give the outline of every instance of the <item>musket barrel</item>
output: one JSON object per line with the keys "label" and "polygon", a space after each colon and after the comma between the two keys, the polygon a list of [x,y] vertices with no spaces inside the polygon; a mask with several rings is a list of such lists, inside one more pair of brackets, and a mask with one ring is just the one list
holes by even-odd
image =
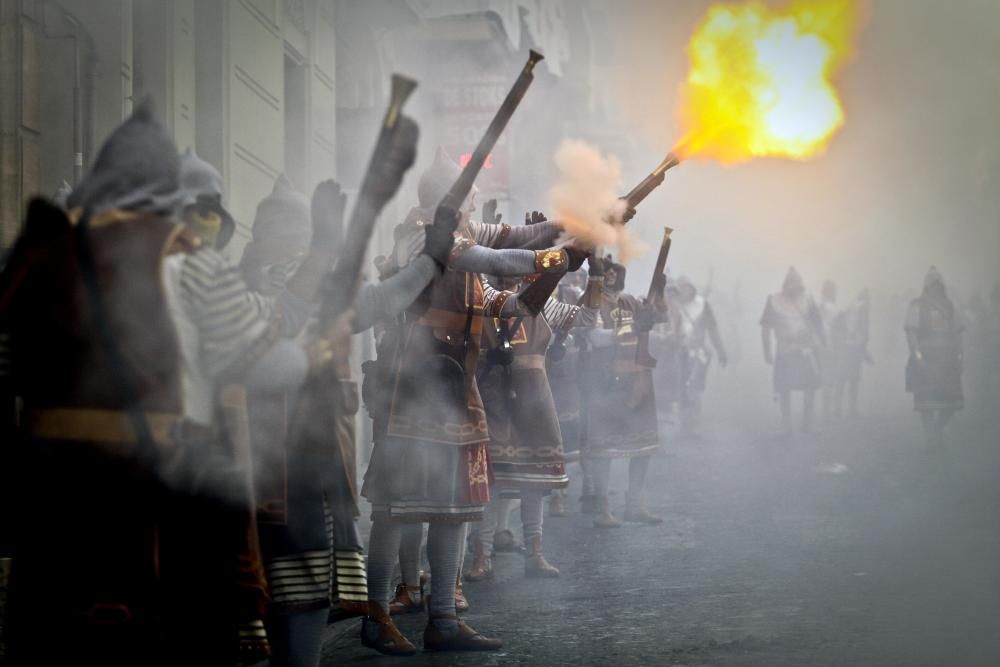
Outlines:
{"label": "musket barrel", "polygon": [[374,149],[360,187],[358,198],[345,231],[344,242],[337,259],[337,272],[346,282],[338,287],[332,298],[325,300],[321,312],[324,321],[330,321],[349,307],[353,303],[361,282],[362,266],[378,212],[373,210],[373,189],[379,176],[377,166],[388,156],[402,111],[402,106],[417,86],[417,81],[395,74],[391,78],[390,100]]}
{"label": "musket barrel", "polygon": [[655,174],[664,174],[668,169],[672,168],[680,163],[680,159],[675,155],[671,151],[657,167],[654,171]]}
{"label": "musket barrel", "polygon": [[521,72],[491,122],[458,179],[439,205],[458,210],[468,195],[486,160],[533,80],[533,70],[536,64],[545,57],[535,50],[530,50],[528,59]]}
{"label": "musket barrel", "polygon": [[[671,245],[671,234],[673,230],[669,227],[664,227],[664,233],[646,300],[647,304],[652,304],[656,295],[656,286],[657,276],[664,273],[667,259]],[[645,332],[638,335],[636,351],[636,364],[651,368],[656,367],[657,361],[649,352],[649,333]]]}
{"label": "musket barrel", "polygon": [[626,195],[622,198],[626,203],[629,208],[634,209],[655,189],[663,182],[666,171],[680,164],[680,160],[674,153],[669,153],[660,164],[635,187]]}
{"label": "musket barrel", "polygon": [[417,82],[401,75],[393,74],[391,78],[390,99],[369,165],[364,175],[360,190],[362,195],[370,191],[372,180],[376,177],[371,166],[384,157],[392,139],[392,135],[401,114],[402,107],[417,86]]}
{"label": "musket barrel", "polygon": [[412,93],[417,86],[417,82],[401,75],[393,74],[391,80],[390,103],[382,126],[390,129],[394,128],[401,112],[402,106]]}
{"label": "musket barrel", "polygon": [[651,281],[650,287],[647,293],[647,299],[652,300],[654,296],[655,277],[661,274],[665,271],[666,263],[668,257],[671,244],[671,238],[672,228],[668,227],[664,227],[664,232],[659,253],[657,259]]}

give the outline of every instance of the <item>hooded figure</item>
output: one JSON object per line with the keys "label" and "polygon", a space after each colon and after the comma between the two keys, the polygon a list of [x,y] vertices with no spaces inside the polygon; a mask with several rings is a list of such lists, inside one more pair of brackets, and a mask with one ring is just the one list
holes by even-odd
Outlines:
{"label": "hooded figure", "polygon": [[[438,146],[433,163],[422,175],[418,183],[418,200],[420,208],[433,212],[444,198],[450,189],[458,179],[462,171],[460,167],[442,148]],[[478,190],[474,186],[471,192],[474,193]]]}
{"label": "hooded figure", "polygon": [[[55,207],[33,204],[25,228],[32,229],[35,212],[46,215],[47,243],[23,266],[18,285],[4,296],[0,319],[9,329],[12,387],[23,403],[23,445],[17,465],[17,499],[22,508],[15,524],[8,655],[14,664],[65,664],[72,661],[137,664],[151,661],[229,664],[259,661],[266,646],[261,619],[265,590],[250,509],[248,471],[239,464],[238,442],[222,436],[218,392],[225,378],[238,378],[270,350],[279,326],[272,305],[250,298],[233,267],[176,220],[182,200],[177,149],[146,101],[105,141],[92,168],[67,201],[75,226]],[[52,622],[59,624],[61,641],[51,641]]]}
{"label": "hooded figure", "polygon": [[[362,491],[373,507],[368,566],[369,615],[363,625],[362,642],[383,653],[398,654],[416,651],[388,618],[392,578],[405,525],[429,522],[428,555],[434,575],[429,608],[431,615],[423,645],[441,649],[478,650],[499,648],[501,642],[481,637],[453,618],[465,523],[480,520],[489,498],[488,426],[476,379],[482,330],[487,316],[521,316],[519,295],[485,287],[480,275],[523,276],[534,273],[564,274],[569,262],[567,251],[550,247],[563,228],[550,222],[514,228],[507,224],[469,222],[474,190],[460,207],[457,228],[445,238],[434,219],[438,206],[461,174],[461,168],[440,149],[418,184],[418,202],[394,234],[396,242],[392,260],[383,265],[382,276],[393,276],[425,251],[444,269],[398,326],[387,331],[380,343],[379,359],[394,357],[377,390],[385,392],[385,410],[374,420],[375,444]],[[419,588],[415,567],[402,573],[407,588]],[[523,289],[538,294],[541,280]],[[545,304],[535,303],[534,315]]]}
{"label": "hooded figure", "polygon": [[611,254],[605,256],[604,265],[604,286],[606,290],[617,294],[624,290],[626,282],[626,268],[623,264],[615,262]]}
{"label": "hooded figure", "polygon": [[280,290],[309,249],[312,232],[309,202],[305,196],[295,190],[285,176],[281,174],[275,182],[272,192],[258,204],[252,230],[252,241],[246,246],[241,262],[241,269],[250,288],[266,294]]}
{"label": "hooded figure", "polygon": [[182,216],[186,224],[207,243],[218,249],[225,248],[235,231],[235,222],[222,203],[223,191],[223,183],[222,176],[215,167],[200,158],[190,147],[180,156],[180,185],[185,197]]}
{"label": "hooded figure", "polygon": [[783,281],[782,288],[782,292],[788,296],[794,298],[802,293],[805,289],[803,279],[800,273],[794,267],[790,267]]}
{"label": "hooded figure", "polygon": [[707,375],[713,356],[713,347],[722,368],[728,364],[728,358],[720,336],[713,309],[687,276],[678,277],[674,321],[680,347],[680,361],[681,429],[684,436],[696,436],[700,420],[701,399],[706,387]]}
{"label": "hooded figure", "polygon": [[[761,319],[763,351],[766,362],[774,365],[774,391],[778,395],[785,434],[791,432],[790,395],[791,391],[804,391],[804,409],[803,430],[810,431],[812,427],[812,415],[814,395],[820,384],[820,369],[819,350],[824,341],[822,318],[818,306],[806,290],[801,276],[795,268],[791,267],[786,274],[781,291],[770,295],[767,300]],[[776,347],[772,355],[772,332]]]}
{"label": "hooded figure", "polygon": [[143,213],[153,213],[168,217],[173,216],[183,203],[184,195],[180,188],[179,159],[175,144],[166,129],[158,122],[153,111],[151,100],[147,98],[138,106],[130,117],[114,131],[101,148],[91,169],[68,197],[66,204],[68,210],[83,208],[95,214],[103,210],[117,209]]}
{"label": "hooded figure", "polygon": [[[410,231],[409,237],[413,236],[412,232],[416,226],[433,222],[436,210],[461,174],[462,169],[447,153],[443,148],[438,147],[433,162],[422,174],[418,182],[418,205],[411,210],[396,233],[398,241],[399,235]],[[468,238],[473,236],[468,225],[471,214],[475,209],[474,202],[478,190],[474,185],[459,210],[461,217],[458,226],[458,233]],[[398,265],[404,264],[409,257],[410,245],[419,241],[411,239],[411,243],[397,244],[397,255],[394,259]],[[511,227],[506,225],[507,231]]]}
{"label": "hooded figure", "polygon": [[962,375],[964,323],[959,312],[948,297],[944,280],[940,272],[933,265],[925,276],[922,295],[910,304],[905,324],[905,328],[910,354],[906,370],[906,390],[914,395],[914,409],[921,413],[929,446],[942,445],[944,426],[954,413],[963,407]]}
{"label": "hooded figure", "polygon": [[[542,498],[553,491],[559,492],[568,486],[559,417],[545,366],[545,355],[554,334],[563,338],[572,330],[591,329],[597,322],[597,310],[562,302],[549,297],[540,315],[487,319],[482,341],[486,351],[481,360],[478,372],[490,438],[489,451],[494,480],[492,504],[472,541],[475,560],[466,575],[466,580],[474,581],[492,577],[492,560],[500,513],[507,511],[496,495],[518,495],[526,550],[525,575],[531,577],[557,577],[560,571],[547,562],[542,551]],[[592,277],[588,282],[588,291],[596,294],[601,288],[602,278]],[[591,294],[585,292],[584,303],[589,302]]]}
{"label": "hooded figure", "polygon": [[584,464],[593,474],[593,496],[583,498],[584,511],[597,514],[593,525],[597,528],[613,528],[622,525],[610,509],[609,490],[612,460],[621,458],[629,461],[629,484],[624,515],[626,521],[654,524],[662,523],[663,519],[651,513],[645,503],[644,485],[650,459],[660,446],[657,415],[657,405],[651,366],[640,362],[640,342],[658,322],[666,322],[665,275],[659,276],[660,284],[651,303],[624,292],[626,267],[615,262],[609,254],[602,264],[604,274],[600,300],[600,325],[586,333],[591,352],[586,356],[586,371],[582,373],[581,384],[587,387],[583,401],[585,425],[581,454]]}

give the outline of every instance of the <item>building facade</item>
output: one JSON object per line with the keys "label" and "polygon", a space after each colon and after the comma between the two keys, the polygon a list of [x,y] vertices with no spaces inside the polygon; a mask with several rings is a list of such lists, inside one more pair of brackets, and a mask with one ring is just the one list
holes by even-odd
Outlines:
{"label": "building facade", "polygon": [[248,236],[257,202],[282,172],[303,192],[336,173],[336,43],[332,3],[302,0],[4,0],[0,2],[2,129],[0,185],[0,242],[8,247],[16,234],[25,200],[35,193],[50,194],[64,181],[74,185],[108,133],[130,113],[135,100],[150,96],[181,150],[190,147],[219,168],[225,178],[227,203],[240,225],[230,251],[237,259]]}
{"label": "building facade", "polygon": [[[0,251],[11,246],[19,230],[26,201],[35,194],[50,195],[64,183],[78,183],[106,136],[131,112],[134,102],[149,96],[180,149],[192,148],[223,173],[226,204],[239,225],[227,252],[237,262],[249,237],[256,207],[282,172],[307,195],[321,179],[336,177],[350,194],[359,186],[387,100],[390,74],[397,71],[417,79],[420,86],[406,110],[421,124],[421,141],[417,167],[381,220],[372,243],[372,255],[389,252],[393,228],[416,200],[416,176],[440,144],[458,160],[471,153],[532,48],[545,53],[534,83],[480,178],[481,200],[497,197],[506,220],[518,221],[525,210],[544,209],[554,150],[563,136],[588,138],[606,147],[617,121],[594,83],[606,44],[607,10],[599,0],[73,0],[0,0]],[[355,346],[357,361],[373,355],[368,335]],[[358,439],[369,442],[365,419]]]}

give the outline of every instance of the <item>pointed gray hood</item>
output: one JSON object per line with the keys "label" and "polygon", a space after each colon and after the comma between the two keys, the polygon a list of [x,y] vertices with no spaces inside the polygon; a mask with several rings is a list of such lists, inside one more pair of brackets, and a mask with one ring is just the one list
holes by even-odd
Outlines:
{"label": "pointed gray hood", "polygon": [[67,209],[82,207],[96,213],[103,210],[115,209],[173,215],[181,205],[183,197],[179,181],[179,160],[176,147],[170,135],[157,119],[153,111],[151,101],[147,98],[135,110],[131,116],[115,129],[102,146],[92,167],[67,199]]}

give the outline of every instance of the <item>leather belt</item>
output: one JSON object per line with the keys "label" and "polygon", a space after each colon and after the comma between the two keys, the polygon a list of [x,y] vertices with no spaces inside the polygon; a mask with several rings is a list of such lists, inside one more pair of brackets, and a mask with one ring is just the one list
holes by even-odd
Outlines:
{"label": "leather belt", "polygon": [[[123,411],[83,408],[47,408],[27,410],[25,418],[26,432],[36,438],[50,440],[64,440],[123,445],[136,445],[136,439],[127,414]],[[164,447],[172,446],[185,423],[180,416],[166,413],[144,413],[155,444]]]}
{"label": "leather belt", "polygon": [[[458,313],[436,308],[429,308],[414,324],[437,328],[448,329],[463,333],[466,323],[467,313]],[[470,334],[476,338],[481,335],[483,326],[483,318],[480,313],[472,317]]]}

